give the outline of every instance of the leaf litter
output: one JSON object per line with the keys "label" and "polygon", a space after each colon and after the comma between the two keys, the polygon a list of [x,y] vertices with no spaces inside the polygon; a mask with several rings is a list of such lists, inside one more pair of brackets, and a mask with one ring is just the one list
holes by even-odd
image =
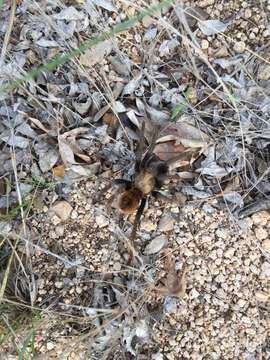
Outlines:
{"label": "leaf litter", "polygon": [[[1,106],[0,143],[0,176],[12,175],[11,148],[15,151],[20,178],[27,178],[36,169],[44,182],[55,182],[62,189],[51,192],[43,188],[40,217],[47,217],[46,209],[55,210],[63,222],[48,214],[50,222],[45,221],[46,234],[40,236],[43,251],[34,255],[34,263],[41,280],[38,304],[42,306],[50,305],[46,289],[50,287],[52,296],[62,296],[65,310],[73,315],[81,312],[72,310],[79,297],[87,298],[85,310],[93,315],[91,330],[103,327],[103,335],[92,341],[91,350],[95,355],[103,353],[116,340],[135,358],[144,352],[149,343],[154,344],[153,338],[174,340],[185,356],[192,356],[188,349],[200,343],[200,338],[187,327],[185,318],[197,329],[202,314],[211,323],[215,321],[203,309],[215,302],[217,314],[222,319],[222,310],[233,305],[227,297],[227,291],[239,301],[246,297],[252,298],[252,293],[241,294],[238,273],[246,273],[251,284],[255,279],[245,264],[249,258],[260,268],[252,253],[259,259],[262,253],[239,231],[237,242],[232,233],[226,238],[229,225],[222,209],[239,212],[239,217],[249,216],[255,211],[269,208],[269,178],[263,175],[269,166],[268,145],[269,119],[269,69],[248,53],[214,57],[221,45],[218,36],[237,31],[229,13],[216,19],[213,13],[210,21],[211,6],[205,12],[202,8],[186,8],[189,25],[200,41],[208,40],[209,60],[219,78],[215,77],[200,56],[195,56],[202,82],[197,78],[187,63],[188,53],[183,36],[161,31],[162,26],[151,19],[151,28],[136,27],[134,31],[127,31],[112,41],[108,39],[82,54],[79,59],[83,69],[72,62],[59,66],[56,72],[41,75],[13,94],[0,96],[6,106]],[[180,161],[173,170],[179,177],[173,178],[169,192],[175,202],[165,206],[158,200],[151,200],[146,211],[144,226],[150,228],[168,207],[176,221],[172,231],[161,235],[158,229],[149,232],[141,231],[137,240],[142,269],[126,272],[126,248],[113,231],[108,230],[119,221],[112,204],[113,216],[107,201],[110,191],[98,205],[92,202],[95,194],[104,184],[122,176],[128,180],[134,175],[134,150],[138,139],[137,130],[144,120],[148,143],[155,129],[161,127],[154,153],[164,161],[192,149],[193,153]],[[100,18],[104,29],[121,21],[121,15],[129,10],[117,1],[91,1],[79,2],[61,9],[51,1],[41,4],[45,13],[56,20],[55,24],[47,21],[40,13],[40,6],[26,0],[17,7],[17,14],[22,17],[21,25],[16,27],[20,41],[18,45],[11,43],[9,51],[16,60],[5,61],[0,72],[1,87],[12,77],[20,77],[21,68],[26,72],[35,66],[56,56],[67,46],[73,48],[79,44],[74,34],[84,38],[100,33]],[[71,273],[60,274],[61,260],[57,265],[45,255],[50,248],[63,260],[67,255],[75,265]],[[172,315],[171,320],[178,332],[173,338],[157,324],[168,324],[163,311],[170,308]],[[166,12],[166,21],[176,28],[181,26],[177,10],[172,8]],[[109,315],[95,316],[100,309],[118,310],[118,305],[125,310],[120,318],[112,319]],[[199,213],[197,205],[185,213],[185,202],[204,205],[205,213]],[[121,231],[128,238],[132,217],[123,222]],[[223,273],[229,268],[235,278],[235,285],[228,279],[222,280]],[[264,288],[268,270],[266,262],[259,275]],[[161,260],[163,248],[175,251],[177,255],[165,255],[165,265]],[[236,255],[230,259],[231,248],[244,253],[245,261]],[[152,345],[152,358],[164,351]],[[231,99],[220,86],[221,81],[229,88]],[[214,224],[218,228],[227,227],[224,236],[214,229]],[[185,96],[189,88],[195,90],[192,99]],[[163,340],[164,347],[174,348],[174,344]],[[92,287],[84,281],[84,276],[94,281]],[[178,105],[178,114],[172,122],[172,113]],[[247,73],[257,75],[259,86]],[[255,357],[251,344],[245,351]],[[177,201],[179,193],[186,198],[181,204]],[[39,225],[34,221],[31,225],[40,234]],[[55,238],[65,250],[54,247]],[[84,275],[78,282],[79,274],[79,265]],[[144,49],[143,57],[135,43]],[[208,224],[210,213],[214,220]],[[48,277],[51,267],[55,273]],[[206,206],[211,198],[211,209]],[[210,335],[215,336],[210,324]],[[190,226],[196,228],[193,236]],[[0,31],[2,37],[6,24]],[[173,297],[181,299],[174,302]]]}

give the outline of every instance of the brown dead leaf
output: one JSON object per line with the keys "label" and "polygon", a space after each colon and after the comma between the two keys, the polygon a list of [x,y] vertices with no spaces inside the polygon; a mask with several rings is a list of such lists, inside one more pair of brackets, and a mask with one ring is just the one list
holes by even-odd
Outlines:
{"label": "brown dead leaf", "polygon": [[174,141],[166,141],[168,142],[158,143],[155,147],[154,152],[161,160],[166,161],[175,157],[185,152],[186,148],[181,144],[176,146]]}
{"label": "brown dead leaf", "polygon": [[174,258],[172,259],[167,259],[166,264],[167,275],[164,282],[164,286],[160,286],[155,289],[160,292],[165,296],[175,296],[179,298],[183,298],[185,296],[186,292],[186,267],[184,264],[181,275],[178,275],[176,270],[175,269],[175,260]]}
{"label": "brown dead leaf", "polygon": [[62,159],[65,165],[67,166],[70,164],[75,164],[78,162],[76,162],[74,157],[74,153],[71,146],[66,139],[67,138],[63,138],[62,135],[59,135],[58,138],[59,151]]}
{"label": "brown dead leaf", "polygon": [[111,127],[115,126],[118,121],[118,119],[116,115],[111,113],[105,113],[102,119],[102,123],[108,125],[110,127]]}
{"label": "brown dead leaf", "polygon": [[70,204],[66,201],[58,201],[54,203],[52,207],[52,211],[63,221],[66,221],[70,216],[72,210],[73,210]]}
{"label": "brown dead leaf", "polygon": [[64,178],[65,174],[65,171],[66,167],[63,163],[62,165],[60,165],[52,169],[54,175],[60,177],[60,178]]}
{"label": "brown dead leaf", "polygon": [[186,147],[192,147],[201,148],[207,145],[210,141],[209,136],[203,132],[201,130],[186,122],[177,122],[179,123],[174,123],[166,127],[162,132],[162,137],[158,138],[158,142],[164,142],[164,137],[170,135],[170,136],[174,135],[175,137],[176,144],[181,144]]}
{"label": "brown dead leaf", "polygon": [[[157,143],[153,152],[162,160],[169,161],[175,158],[180,156],[181,158],[175,162],[171,163],[170,168],[172,170],[176,168],[186,166],[186,171],[188,171],[190,166],[201,154],[208,146],[210,142],[209,137],[200,130],[189,124],[184,122],[180,123],[170,124],[162,129],[160,132],[161,137],[157,141]],[[152,123],[152,130],[151,132],[155,131],[155,127],[156,125]],[[149,133],[149,126],[148,131]]]}

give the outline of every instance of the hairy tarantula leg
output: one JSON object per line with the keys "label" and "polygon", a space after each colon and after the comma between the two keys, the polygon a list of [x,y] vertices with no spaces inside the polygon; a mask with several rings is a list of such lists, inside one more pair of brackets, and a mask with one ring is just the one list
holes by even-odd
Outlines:
{"label": "hairy tarantula leg", "polygon": [[145,127],[145,122],[143,121],[141,130],[140,128],[139,131],[139,136],[138,145],[136,151],[136,160],[135,171],[139,171],[140,169],[140,165],[142,158],[143,151],[145,139],[144,135]]}
{"label": "hairy tarantula leg", "polygon": [[131,236],[130,238],[132,242],[134,241],[136,236],[137,230],[138,227],[140,223],[140,219],[144,209],[146,202],[146,197],[143,197],[141,201],[140,205],[136,213],[136,214],[134,222],[132,231]]}
{"label": "hairy tarantula leg", "polygon": [[146,153],[143,158],[141,162],[141,168],[145,168],[146,164],[151,156],[155,147],[156,143],[156,141],[158,137],[159,130],[157,129],[155,129],[153,134],[151,142],[148,148]]}
{"label": "hairy tarantula leg", "polygon": [[125,191],[131,189],[132,185],[132,182],[128,180],[122,179],[116,179],[112,182],[114,182],[114,184],[118,186],[120,191]]}

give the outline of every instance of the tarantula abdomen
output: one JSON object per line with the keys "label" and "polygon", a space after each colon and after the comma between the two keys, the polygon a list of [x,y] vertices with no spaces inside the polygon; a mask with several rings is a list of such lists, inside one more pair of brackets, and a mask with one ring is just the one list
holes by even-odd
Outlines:
{"label": "tarantula abdomen", "polygon": [[130,214],[134,212],[138,207],[141,199],[142,199],[143,195],[142,191],[136,188],[133,188],[129,190],[122,193],[117,200],[116,206],[122,214]]}

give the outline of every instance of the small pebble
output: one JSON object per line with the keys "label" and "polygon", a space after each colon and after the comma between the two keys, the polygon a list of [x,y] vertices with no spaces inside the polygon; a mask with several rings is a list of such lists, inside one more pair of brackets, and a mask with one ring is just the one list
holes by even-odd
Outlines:
{"label": "small pebble", "polygon": [[54,344],[52,342],[48,342],[47,345],[47,350],[49,350],[49,351],[53,349],[54,349]]}
{"label": "small pebble", "polygon": [[245,50],[245,43],[242,41],[238,41],[240,42],[236,42],[233,47],[233,48],[236,53],[240,53],[239,54],[244,52]]}
{"label": "small pebble", "polygon": [[254,233],[255,231],[255,235],[258,240],[263,240],[267,238],[268,236],[268,232],[262,227],[257,227],[259,228],[255,228]]}
{"label": "small pebble", "polygon": [[256,291],[255,293],[255,297],[257,301],[259,301],[266,302],[269,298],[270,295],[263,291]]}
{"label": "small pebble", "polygon": [[254,224],[263,226],[267,225],[268,221],[270,220],[270,216],[269,212],[265,211],[261,211],[252,215],[252,219]]}
{"label": "small pebble", "polygon": [[95,219],[96,219],[96,221],[97,225],[101,228],[105,227],[109,224],[109,220],[105,216],[101,214],[102,215],[97,215]]}
{"label": "small pebble", "polygon": [[158,228],[159,231],[165,232],[173,230],[174,226],[175,220],[174,218],[168,215],[166,215],[162,217],[159,223]]}
{"label": "small pebble", "polygon": [[208,49],[209,45],[209,42],[207,40],[203,39],[201,42],[201,49],[204,50]]}
{"label": "small pebble", "polygon": [[263,248],[268,252],[270,253],[270,239],[269,238],[265,240],[262,242],[262,244]]}
{"label": "small pebble", "polygon": [[258,79],[261,80],[268,80],[270,77],[270,65],[268,64],[264,64],[260,65],[260,66],[258,70]]}
{"label": "small pebble", "polygon": [[224,256],[227,258],[231,259],[233,257],[235,250],[234,248],[230,248],[224,252]]}

